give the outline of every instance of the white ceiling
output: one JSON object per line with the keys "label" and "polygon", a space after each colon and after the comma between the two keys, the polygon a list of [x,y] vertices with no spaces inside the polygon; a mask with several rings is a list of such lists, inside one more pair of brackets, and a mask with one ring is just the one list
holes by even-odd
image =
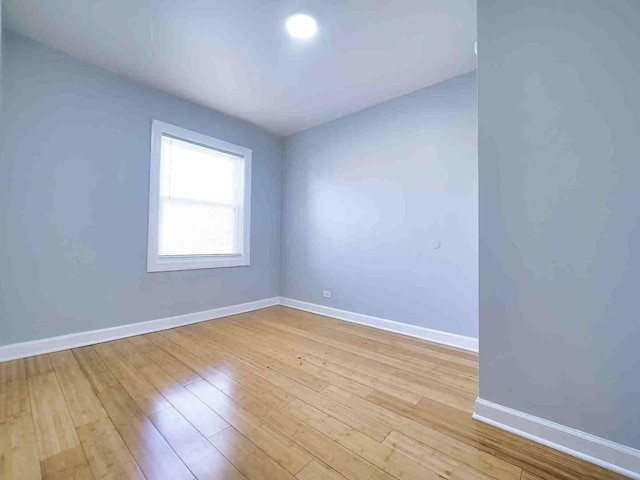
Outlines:
{"label": "white ceiling", "polygon": [[[252,122],[273,133],[284,136],[475,69],[476,64],[473,46],[476,36],[476,0],[4,0],[4,18],[5,26],[74,56],[175,95]],[[313,41],[305,43],[287,38],[283,23],[289,15],[298,12],[311,14],[318,20],[319,34]]]}

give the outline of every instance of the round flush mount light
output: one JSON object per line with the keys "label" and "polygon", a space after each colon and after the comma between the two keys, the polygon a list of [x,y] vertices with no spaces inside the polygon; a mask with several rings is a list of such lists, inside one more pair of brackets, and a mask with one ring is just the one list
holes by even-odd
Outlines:
{"label": "round flush mount light", "polygon": [[303,14],[296,14],[289,17],[286,21],[286,29],[290,36],[296,39],[303,40],[308,40],[312,38],[316,35],[318,29],[316,20],[311,16]]}

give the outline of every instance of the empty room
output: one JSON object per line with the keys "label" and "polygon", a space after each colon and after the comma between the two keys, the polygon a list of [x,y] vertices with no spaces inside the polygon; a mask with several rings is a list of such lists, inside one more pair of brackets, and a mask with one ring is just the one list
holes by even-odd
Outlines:
{"label": "empty room", "polygon": [[519,480],[640,479],[640,187],[640,0],[0,0],[0,480]]}

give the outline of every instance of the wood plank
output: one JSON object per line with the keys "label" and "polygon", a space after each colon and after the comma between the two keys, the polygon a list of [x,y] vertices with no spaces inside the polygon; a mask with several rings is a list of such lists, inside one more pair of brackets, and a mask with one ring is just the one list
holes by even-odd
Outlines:
{"label": "wood plank", "polygon": [[542,480],[541,477],[539,477],[530,473],[531,472],[523,471],[522,473],[521,480]]}
{"label": "wood plank", "polygon": [[25,362],[27,369],[27,380],[33,419],[42,475],[43,479],[92,479],[93,476],[77,435],[73,421],[48,355],[42,355],[37,357],[32,357]]}
{"label": "wood plank", "polygon": [[346,478],[317,459],[315,459],[310,463],[295,476],[299,480],[346,480]]}
{"label": "wood plank", "polygon": [[116,380],[111,372],[104,364],[100,356],[88,351],[91,347],[73,350],[78,362],[83,370],[89,374],[93,384],[100,387],[98,397],[118,432],[142,471],[148,480],[162,480],[168,478],[179,480],[191,480],[193,476],[149,420],[140,409],[136,403]]}
{"label": "wood plank", "polygon": [[144,479],[143,475],[111,421],[71,351],[64,351],[50,354],[51,362],[61,387],[80,441],[94,476],[101,479],[117,479],[121,478]]}
{"label": "wood plank", "polygon": [[[295,397],[304,401],[326,413],[331,415],[361,432],[380,442],[391,432],[391,428],[359,413],[331,399],[320,394],[304,385],[298,383],[293,379],[271,368],[256,370],[258,374],[274,385]],[[215,343],[221,347],[225,345],[234,351],[235,355],[244,360],[257,366],[261,365],[261,360],[255,358],[244,344],[225,334],[216,329]]]}
{"label": "wood plank", "polygon": [[362,480],[367,480],[375,470],[375,467],[357,455],[335,442],[325,435],[280,408],[273,406],[265,406],[261,398],[249,391],[241,388],[228,393],[240,404],[258,416],[271,427],[289,438],[301,447],[349,479]]}
{"label": "wood plank", "polygon": [[379,379],[394,387],[415,393],[419,395],[460,409],[473,414],[475,406],[475,400],[477,395],[464,389],[454,387],[450,385],[436,381],[436,375],[430,378],[428,371],[420,373],[428,380],[422,380],[418,375],[410,374],[395,366],[387,365],[381,361],[384,357],[357,348],[341,341],[325,338],[318,338],[301,328],[284,326],[273,322],[269,322],[280,329],[289,332],[313,342],[322,343],[325,351],[316,352],[320,357],[330,360],[338,360],[344,365],[363,374],[374,375]]}
{"label": "wood plank", "polygon": [[330,371],[308,362],[303,359],[301,350],[295,348],[295,345],[287,341],[283,341],[277,332],[256,322],[254,316],[250,314],[236,316],[237,321],[241,326],[267,340],[264,343],[271,345],[280,353],[278,357],[281,361],[286,362],[313,376],[330,384],[336,385],[346,390],[361,396],[365,396],[371,393],[373,389]]}
{"label": "wood plank", "polygon": [[279,405],[288,403],[295,398],[267,381],[258,374],[260,369],[244,361],[227,351],[221,350],[202,338],[200,334],[191,331],[185,327],[179,333],[170,331],[171,339],[177,343],[181,343],[183,347],[191,349],[198,357],[215,365],[217,369],[266,398]]}
{"label": "wood plank", "polygon": [[319,357],[309,351],[302,354],[301,358],[305,361],[329,370],[358,382],[369,387],[374,391],[379,391],[402,400],[413,405],[417,404],[422,398],[421,394],[391,384],[385,380],[380,378],[373,373],[365,373],[352,369],[340,362],[334,361],[329,357]]}
{"label": "wood plank", "polygon": [[338,331],[353,333],[362,337],[374,340],[380,340],[387,344],[396,346],[403,350],[410,349],[419,352],[431,353],[438,352],[448,357],[452,356],[477,361],[477,354],[463,350],[434,343],[404,335],[358,324],[343,321],[333,318],[280,306],[276,306],[257,311],[252,313],[263,316],[270,316],[276,320],[283,322],[295,317],[302,323],[314,323],[326,325]]}
{"label": "wood plank", "polygon": [[491,480],[498,477],[492,477],[472,468],[467,465],[424,445],[417,441],[398,432],[393,431],[385,440],[383,444],[388,446],[394,450],[399,452],[419,463],[446,479],[459,480],[470,479]]}
{"label": "wood plank", "polygon": [[285,355],[283,350],[265,341],[263,336],[239,323],[240,318],[233,322],[226,321],[214,322],[207,322],[191,326],[195,331],[201,330],[207,333],[207,339],[220,341],[223,337],[232,339],[234,343],[249,347],[255,361],[269,369],[275,370],[312,390],[319,391],[327,387],[329,383],[315,376],[300,369],[291,354]]}
{"label": "wood plank", "polygon": [[396,477],[390,475],[382,470],[377,470],[372,476],[369,480],[396,480]]}
{"label": "wood plank", "polygon": [[[373,390],[347,378],[307,362],[303,361],[299,351],[293,348],[292,344],[281,339],[280,335],[267,327],[256,322],[254,317],[249,314],[233,316],[233,321],[229,320],[228,324],[241,327],[255,335],[251,338],[262,338],[266,340],[261,343],[272,346],[269,352],[271,355],[276,356],[279,360],[329,384],[337,385],[346,390],[361,396],[366,396]],[[223,322],[212,322],[212,326]]]}
{"label": "wood plank", "polygon": [[71,350],[86,378],[96,393],[100,393],[114,387],[120,387],[119,383],[108,368],[100,358],[98,354],[93,347],[88,346]]}
{"label": "wood plank", "polygon": [[182,415],[206,437],[212,436],[228,427],[229,424],[193,394],[182,384],[173,378],[134,345],[126,340],[113,342],[118,350]]}
{"label": "wood plank", "polygon": [[323,433],[332,439],[391,475],[401,480],[436,480],[440,478],[437,474],[391,448],[375,441],[303,402],[296,400],[284,408],[309,425]]}
{"label": "wood plank", "polygon": [[24,361],[27,373],[27,377],[34,377],[40,374],[51,373],[53,370],[50,360],[49,355],[45,354],[26,358]]}
{"label": "wood plank", "polygon": [[477,359],[474,360],[462,359],[455,357],[449,357],[445,355],[436,355],[434,359],[431,353],[427,354],[415,352],[411,350],[404,350],[392,348],[388,345],[384,345],[375,349],[379,354],[406,362],[407,365],[419,368],[424,364],[431,365],[435,362],[438,367],[445,366],[450,369],[478,377],[479,367]]}
{"label": "wood plank", "polygon": [[250,480],[292,480],[296,478],[283,468],[248,439],[232,427],[231,427],[210,438],[210,442],[233,464]]}
{"label": "wood plank", "polygon": [[[370,388],[379,390],[406,400],[415,404],[423,397],[418,393],[410,391],[397,384],[392,375],[388,375],[384,378],[380,378],[379,372],[367,365],[367,359],[359,359],[353,357],[349,357],[346,353],[327,346],[318,341],[314,341],[281,328],[274,322],[267,323],[260,320],[260,324],[271,328],[273,334],[289,341],[290,345],[295,345],[300,360],[313,364],[317,367],[328,370],[357,382]],[[391,382],[387,381],[390,377]]]}
{"label": "wood plank", "polygon": [[145,475],[149,479],[193,479],[193,476],[149,420],[145,416],[125,390],[121,388],[112,388],[99,394],[100,399],[120,434]]}
{"label": "wood plank", "polygon": [[606,479],[620,478],[619,475],[544,446],[474,420],[463,412],[440,403],[422,399],[419,403],[419,407],[408,408],[398,403],[394,399],[379,392],[375,392],[368,397],[370,401],[425,425],[446,435],[456,439],[546,479],[585,479]]}
{"label": "wood plank", "polygon": [[38,480],[42,478],[29,397],[25,365],[23,360],[16,360],[10,362],[0,363],[0,478],[8,480]]}
{"label": "wood plank", "polygon": [[198,480],[246,480],[245,476],[241,473],[197,430],[175,409],[167,409],[153,415],[149,418]]}
{"label": "wood plank", "polygon": [[95,422],[107,417],[106,413],[77,362],[72,352],[68,350],[50,354],[50,359],[63,393],[75,426],[79,427],[88,423]]}
{"label": "wood plank", "polygon": [[[147,336],[152,343],[177,359],[195,371],[200,377],[218,388],[233,388],[237,383],[234,379],[219,370],[206,360],[197,357],[189,350],[188,346],[185,348],[169,339],[169,338],[161,334],[152,334]],[[188,382],[184,385],[187,385],[194,382]]]}
{"label": "wood plank", "polygon": [[122,479],[133,480],[144,480],[145,478],[120,435],[109,418],[102,418],[94,422],[84,424],[77,429],[78,435],[92,471],[96,479],[105,480],[118,480]]}
{"label": "wood plank", "polygon": [[28,416],[9,419],[0,424],[0,478],[8,480],[37,480],[42,479],[38,452],[36,446],[36,438],[30,412]]}
{"label": "wood plank", "polygon": [[[25,363],[23,359],[18,359],[4,362],[0,362],[0,385],[8,383],[13,381],[20,380],[25,380],[26,376]],[[0,416],[0,421],[4,421],[4,417]],[[1,408],[0,412],[2,412]]]}
{"label": "wood plank", "polygon": [[203,379],[198,374],[181,361],[153,343],[147,335],[130,337],[128,340],[135,345],[144,353],[147,355],[170,375],[184,385]]}
{"label": "wood plank", "polygon": [[520,468],[454,438],[448,436],[388,409],[344,391],[334,386],[329,386],[323,393],[367,415],[391,426],[396,430],[442,453],[458,460],[482,472],[499,479],[519,480],[521,472]]}
{"label": "wood plank", "polygon": [[308,463],[312,460],[311,456],[288,438],[277,432],[267,425],[251,412],[238,404],[222,392],[204,381],[191,383],[187,388],[208,405],[237,430],[264,451],[287,470],[294,475]]}
{"label": "wood plank", "polygon": [[[396,369],[410,377],[415,373],[404,361],[395,358],[389,355],[381,355],[377,349],[384,347],[388,348],[388,344],[382,341],[369,339],[365,339],[355,334],[343,331],[337,331],[330,328],[318,325],[314,322],[287,327],[291,332],[309,339],[320,342],[324,344],[356,354],[361,357],[368,358],[377,364],[381,363]],[[422,363],[421,374],[428,375],[429,371],[438,366],[437,360],[429,361],[425,359]]]}
{"label": "wood plank", "polygon": [[145,379],[143,375],[134,368],[117,350],[114,343],[110,342],[94,346],[95,351],[98,353],[113,375],[146,415],[149,415],[171,407],[170,403]]}
{"label": "wood plank", "polygon": [[86,459],[85,454],[81,446],[79,446],[65,450],[49,457],[41,461],[41,467],[43,479],[60,480],[90,480],[94,479]]}
{"label": "wood plank", "polygon": [[285,433],[297,443],[347,478],[355,480],[364,480],[369,478],[376,469],[372,464],[343,446],[335,442],[322,432],[287,412],[280,409],[275,409],[268,412],[264,419],[274,428]]}
{"label": "wood plank", "polygon": [[74,448],[80,445],[71,416],[56,377],[51,367],[47,356],[42,356],[37,360],[27,362],[28,368],[28,383],[30,400],[34,422],[39,453],[42,460],[60,453]]}
{"label": "wood plank", "polygon": [[[441,383],[440,374],[445,367],[455,377],[446,379],[445,383],[453,383],[457,386],[470,390],[477,394],[477,374],[478,370],[477,357],[473,360],[461,359],[455,356],[417,354],[409,350],[404,350],[390,345],[384,341],[363,338],[356,334],[352,334],[334,330],[327,327],[319,327],[313,322],[304,326],[297,326],[312,334],[310,338],[315,338],[321,341],[324,336],[330,344],[395,367],[408,372],[418,382],[430,379]],[[415,372],[421,372],[416,377]],[[460,378],[456,378],[459,374]]]}
{"label": "wood plank", "polygon": [[10,419],[31,415],[25,365],[23,360],[15,360],[4,363],[0,363],[0,424]]}

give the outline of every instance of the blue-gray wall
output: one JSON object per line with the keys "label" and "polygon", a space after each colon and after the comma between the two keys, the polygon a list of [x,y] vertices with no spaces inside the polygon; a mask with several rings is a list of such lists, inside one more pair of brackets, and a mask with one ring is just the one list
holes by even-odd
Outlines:
{"label": "blue-gray wall", "polygon": [[636,0],[537,0],[529,3],[510,0],[478,0],[479,59],[480,307],[480,396],[484,399],[640,449],[640,158],[640,3]]}
{"label": "blue-gray wall", "polygon": [[[131,82],[71,58],[6,30],[4,44],[2,135],[0,147],[0,345],[125,324],[278,296],[280,253],[281,140],[249,124]],[[150,125],[154,118],[233,142],[253,149],[252,221],[251,267],[146,274]]]}
{"label": "blue-gray wall", "polygon": [[2,0],[0,0],[0,113],[1,115],[2,107],[2,67],[3,59],[2,61],[3,55],[2,56],[3,49],[3,40],[2,17]]}
{"label": "blue-gray wall", "polygon": [[[3,47],[2,39],[3,35],[2,20],[2,0],[0,0],[0,114],[1,116],[2,104],[2,49],[3,51],[2,45]],[[1,122],[0,124],[0,129],[1,127]]]}
{"label": "blue-gray wall", "polygon": [[[286,138],[284,146],[282,280],[281,292],[286,297],[477,338],[478,309],[477,135],[476,74],[472,72]],[[331,290],[332,299],[323,298],[322,290]],[[433,249],[432,241],[441,241],[441,249]]]}

